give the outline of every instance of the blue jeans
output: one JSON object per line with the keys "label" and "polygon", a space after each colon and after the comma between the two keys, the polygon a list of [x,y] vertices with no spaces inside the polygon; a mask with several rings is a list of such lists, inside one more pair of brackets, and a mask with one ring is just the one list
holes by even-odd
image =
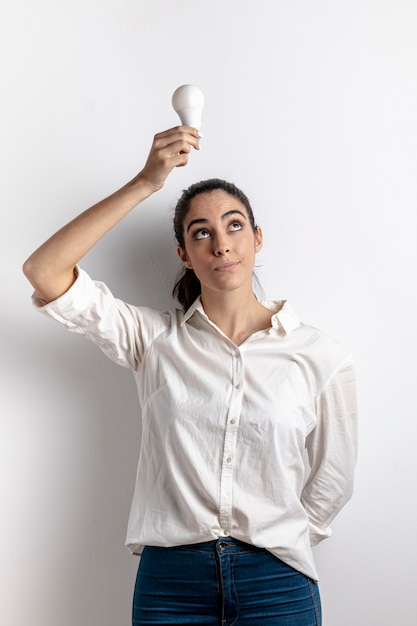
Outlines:
{"label": "blue jeans", "polygon": [[167,624],[179,626],[191,624],[202,626],[321,626],[321,608],[318,584],[266,551],[228,537],[200,544],[168,548],[146,547],[141,558],[135,588],[133,604],[133,626],[156,626]]}

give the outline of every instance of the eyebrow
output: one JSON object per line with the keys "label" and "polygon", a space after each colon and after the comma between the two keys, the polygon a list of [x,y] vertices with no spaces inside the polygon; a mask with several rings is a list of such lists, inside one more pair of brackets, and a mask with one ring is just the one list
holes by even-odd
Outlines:
{"label": "eyebrow", "polygon": [[[221,216],[222,220],[226,219],[232,215],[234,214],[238,214],[242,216],[246,221],[247,217],[242,211],[241,211],[237,209],[233,209],[229,211],[228,211]],[[187,233],[188,233],[191,227],[196,224],[206,224],[210,221],[206,218],[199,218],[192,220],[187,227]]]}

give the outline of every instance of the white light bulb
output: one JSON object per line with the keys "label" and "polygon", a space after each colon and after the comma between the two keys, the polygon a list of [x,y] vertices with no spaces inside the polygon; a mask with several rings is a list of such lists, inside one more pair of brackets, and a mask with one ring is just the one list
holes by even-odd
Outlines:
{"label": "white light bulb", "polygon": [[172,106],[179,116],[182,124],[185,125],[200,129],[202,123],[201,118],[204,105],[204,96],[201,90],[197,86],[186,84],[176,89],[172,96]]}

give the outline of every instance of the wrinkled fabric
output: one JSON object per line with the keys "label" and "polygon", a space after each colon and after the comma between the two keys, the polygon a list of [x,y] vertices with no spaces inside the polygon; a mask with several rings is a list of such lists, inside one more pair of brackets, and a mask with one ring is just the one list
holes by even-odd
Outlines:
{"label": "wrinkled fabric", "polygon": [[133,553],[140,554],[145,545],[168,547],[202,542],[229,536],[268,550],[284,562],[314,580],[318,580],[311,547],[331,534],[330,523],[352,494],[356,447],[357,418],[354,370],[351,354],[339,343],[321,331],[300,322],[286,301],[263,302],[271,311],[271,328],[254,333],[238,347],[206,316],[199,298],[185,314],[177,309],[160,312],[149,308],[130,305],[114,297],[106,285],[93,280],[79,268],[74,286],[54,302],[46,304],[34,293],[34,301],[41,311],[75,332],[94,342],[115,362],[132,370],[136,381],[141,409],[142,433],[136,483],[129,520],[126,544]]}

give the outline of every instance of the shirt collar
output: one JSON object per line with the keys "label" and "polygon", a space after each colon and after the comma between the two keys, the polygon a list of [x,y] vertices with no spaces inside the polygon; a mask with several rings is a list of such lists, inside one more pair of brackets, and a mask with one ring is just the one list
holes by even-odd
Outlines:
{"label": "shirt collar", "polygon": [[[288,335],[300,325],[300,321],[290,305],[285,299],[280,301],[263,301],[261,304],[272,311],[271,324],[272,328],[277,329],[281,329]],[[197,312],[204,318],[208,319],[201,302],[200,296],[199,296],[184,314],[181,323],[181,327]]]}
{"label": "shirt collar", "polygon": [[181,326],[183,326],[195,313],[197,310],[203,317],[207,318],[207,316],[204,310],[202,305],[200,296],[198,296],[196,300],[194,302],[184,314],[181,322]]}
{"label": "shirt collar", "polygon": [[288,335],[300,325],[300,320],[292,308],[288,301],[284,300],[279,301],[266,301],[262,302],[263,306],[276,312],[271,316],[271,322],[272,328],[281,329]]}

